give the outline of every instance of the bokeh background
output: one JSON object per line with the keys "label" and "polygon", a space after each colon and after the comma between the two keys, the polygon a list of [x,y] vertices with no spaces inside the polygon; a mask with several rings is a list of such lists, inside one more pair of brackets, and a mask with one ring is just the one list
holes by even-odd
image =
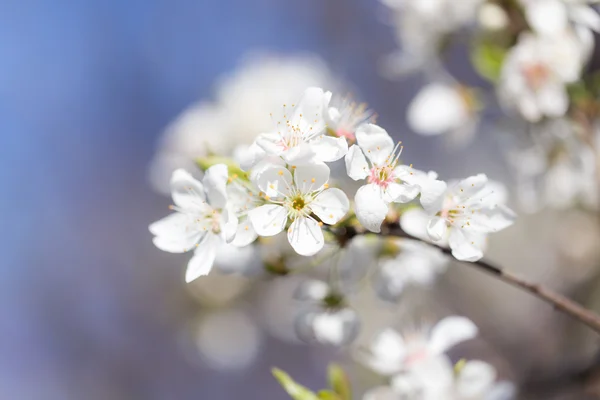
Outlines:
{"label": "bokeh background", "polygon": [[[0,398],[25,400],[112,399],[257,399],[286,398],[270,374],[270,366],[280,366],[310,388],[324,387],[324,372],[329,359],[338,359],[352,367],[337,350],[310,347],[269,334],[248,319],[260,319],[273,312],[268,305],[272,298],[236,304],[233,320],[216,321],[218,335],[207,333],[209,346],[226,352],[238,345],[252,362],[226,366],[202,358],[189,337],[189,326],[216,313],[211,306],[198,301],[182,281],[187,257],[164,254],[153,247],[147,225],[164,215],[170,200],[152,190],[147,173],[164,128],[183,110],[198,99],[210,99],[216,79],[234,70],[250,52],[260,51],[281,54],[315,54],[323,59],[334,74],[352,85],[355,95],[379,113],[378,122],[405,144],[406,160],[453,178],[481,172],[510,185],[511,177],[502,151],[503,135],[495,128],[493,111],[488,115],[471,147],[449,149],[442,140],[411,134],[405,122],[405,108],[422,83],[418,76],[393,81],[380,76],[380,60],[397,47],[391,27],[385,24],[387,10],[376,0],[309,0],[290,2],[271,0],[22,1],[8,0],[0,4],[0,160],[2,223],[0,234]],[[482,335],[467,353],[493,362],[504,377],[523,385],[532,398],[585,398],[572,387],[579,385],[578,373],[594,361],[597,339],[589,332],[538,301],[463,266],[453,265],[435,290],[435,299],[451,312],[469,316],[481,326]],[[583,255],[594,260],[599,235],[585,214],[548,212],[521,217],[515,227],[496,236],[489,256],[533,279],[542,281],[591,305],[596,282],[595,263],[579,259]],[[453,48],[447,65],[462,81],[484,86],[468,64],[465,47]],[[584,225],[587,232],[574,250],[570,242]],[[566,242],[572,253],[557,257],[554,251]],[[257,288],[250,297],[259,297],[266,288]]]}

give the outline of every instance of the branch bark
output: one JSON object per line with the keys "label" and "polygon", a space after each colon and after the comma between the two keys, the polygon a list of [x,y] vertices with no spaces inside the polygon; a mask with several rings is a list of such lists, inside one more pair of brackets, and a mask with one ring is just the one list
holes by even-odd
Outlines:
{"label": "branch bark", "polygon": [[[494,277],[512,286],[527,292],[540,299],[550,304],[556,309],[561,311],[591,328],[600,335],[600,316],[593,311],[586,308],[561,294],[550,289],[540,284],[531,282],[509,271],[482,259],[476,262],[472,262],[456,261],[489,274]],[[400,237],[422,242],[437,248],[444,253],[452,257],[452,253],[450,249],[421,239],[413,236],[403,231],[397,223],[391,224],[385,222],[382,226],[381,235],[386,236]],[[348,241],[353,237],[364,233],[352,227],[347,227],[335,233],[340,241],[340,243],[344,243]]]}

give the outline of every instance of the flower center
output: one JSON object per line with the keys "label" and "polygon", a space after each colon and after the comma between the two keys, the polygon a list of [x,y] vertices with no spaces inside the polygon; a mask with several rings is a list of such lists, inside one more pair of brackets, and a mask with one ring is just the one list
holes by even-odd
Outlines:
{"label": "flower center", "polygon": [[385,188],[391,183],[395,181],[395,177],[394,172],[392,167],[388,165],[381,167],[377,166],[373,166],[373,167],[370,171],[368,179],[368,183],[373,183]]}
{"label": "flower center", "polygon": [[539,89],[546,82],[549,77],[550,73],[547,67],[539,62],[535,64],[531,64],[523,67],[522,72],[529,87],[535,90]]}
{"label": "flower center", "polygon": [[304,208],[306,204],[304,199],[301,197],[297,197],[292,200],[292,208],[299,211],[303,209]]}
{"label": "flower center", "polygon": [[301,193],[297,193],[289,198],[285,201],[285,205],[288,211],[288,215],[289,215],[291,219],[295,219],[299,217],[304,217],[308,216],[311,212],[309,205],[311,199],[305,195]]}

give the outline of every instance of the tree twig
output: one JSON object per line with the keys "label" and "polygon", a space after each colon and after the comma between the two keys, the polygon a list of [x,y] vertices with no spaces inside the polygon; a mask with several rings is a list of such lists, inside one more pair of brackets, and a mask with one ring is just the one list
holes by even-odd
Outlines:
{"label": "tree twig", "polygon": [[[476,262],[461,262],[464,264],[485,272],[498,279],[515,287],[525,291],[546,302],[551,304],[554,308],[567,314],[589,327],[600,334],[600,315],[584,307],[570,299],[540,284],[530,282],[511,272],[482,259]],[[393,224],[384,223],[380,234],[384,236],[402,237],[421,242],[437,248],[444,253],[452,257],[451,249],[440,246],[413,236],[403,231],[397,223]],[[341,243],[346,242],[353,237],[363,233],[352,227],[347,227],[335,233],[339,238]]]}

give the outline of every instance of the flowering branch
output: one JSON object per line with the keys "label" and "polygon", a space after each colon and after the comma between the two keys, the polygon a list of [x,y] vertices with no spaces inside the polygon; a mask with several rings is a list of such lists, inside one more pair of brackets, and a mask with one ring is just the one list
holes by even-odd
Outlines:
{"label": "flowering branch", "polygon": [[[505,269],[495,265],[482,259],[474,262],[468,262],[457,260],[464,264],[483,271],[508,284],[525,291],[542,300],[550,304],[555,308],[565,313],[589,327],[600,334],[600,315],[584,307],[570,299],[540,284],[531,282]],[[438,249],[445,254],[452,256],[452,249],[429,242],[409,234],[402,229],[397,222],[395,223],[383,223],[381,229],[381,235],[405,238],[425,243]],[[353,227],[346,227],[334,232],[340,242],[343,243],[354,237],[363,233],[360,230]]]}

